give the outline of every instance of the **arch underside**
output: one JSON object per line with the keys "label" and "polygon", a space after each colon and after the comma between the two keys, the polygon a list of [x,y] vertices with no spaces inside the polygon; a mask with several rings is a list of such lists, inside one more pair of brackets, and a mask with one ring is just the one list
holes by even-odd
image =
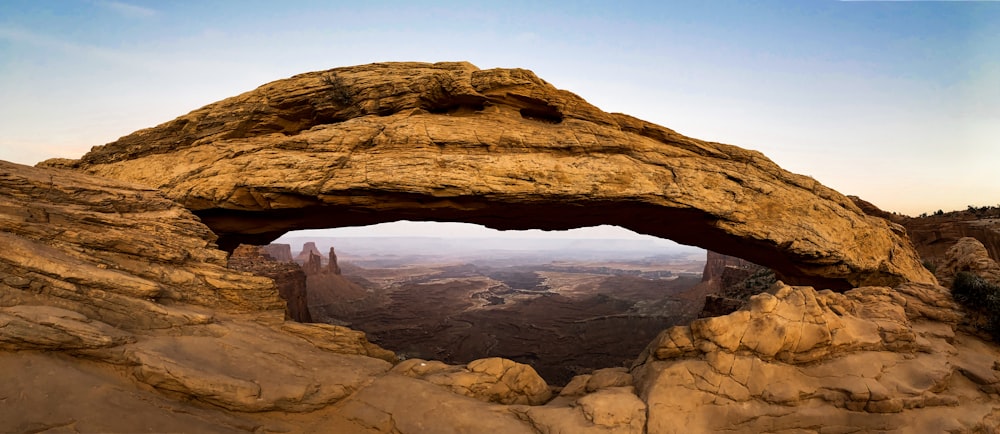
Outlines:
{"label": "arch underside", "polygon": [[773,268],[788,283],[843,290],[856,286],[847,280],[811,274],[815,269],[800,267],[804,259],[791,258],[771,241],[737,237],[719,228],[718,219],[700,210],[655,207],[646,203],[598,202],[533,202],[529,204],[484,201],[480,198],[451,198],[444,200],[432,197],[408,195],[369,196],[378,207],[343,205],[316,205],[299,208],[256,211],[213,209],[197,211],[197,215],[220,236],[217,243],[223,250],[231,251],[241,244],[266,244],[293,230],[316,229],[351,226],[363,226],[402,220],[473,223],[499,230],[562,230],[601,225],[615,225],[643,234],[655,236],[741,258]]}
{"label": "arch underside", "polygon": [[314,72],[276,81],[95,149],[77,161],[51,161],[43,164],[72,168],[154,187],[196,213],[219,236],[218,244],[229,251],[241,243],[265,244],[290,230],[364,225],[401,220],[468,222],[499,229],[562,229],[609,224],[746,259],[776,270],[786,282],[840,290],[865,285],[893,286],[906,281],[933,282],[902,229],[880,218],[865,215],[850,199],[810,178],[785,171],[758,152],[690,138],[663,127],[620,114],[605,113],[570,92],[560,90],[522,69],[481,70],[467,63],[382,63]]}

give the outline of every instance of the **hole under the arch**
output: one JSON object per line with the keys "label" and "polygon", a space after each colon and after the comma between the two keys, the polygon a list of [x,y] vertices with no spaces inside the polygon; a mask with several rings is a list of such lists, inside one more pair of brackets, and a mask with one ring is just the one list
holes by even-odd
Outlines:
{"label": "hole under the arch", "polygon": [[[750,276],[755,281],[768,281],[751,263],[730,259],[712,271],[704,250],[610,226],[561,231],[497,231],[470,223],[401,222],[362,227],[289,232],[266,248],[279,260],[296,261],[306,270],[307,308],[312,321],[344,325],[366,332],[371,340],[405,358],[435,359],[456,365],[495,355],[531,365],[551,384],[565,384],[572,376],[606,367],[627,366],[660,331],[674,325],[685,324],[701,315],[707,294],[719,291],[706,286],[703,277],[744,285],[736,276]],[[733,309],[724,303],[714,309]],[[703,276],[704,271],[718,276]]]}

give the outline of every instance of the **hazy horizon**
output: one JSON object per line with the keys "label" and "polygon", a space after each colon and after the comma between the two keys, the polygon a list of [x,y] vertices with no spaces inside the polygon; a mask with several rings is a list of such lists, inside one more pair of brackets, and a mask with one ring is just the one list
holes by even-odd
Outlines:
{"label": "hazy horizon", "polygon": [[568,259],[636,259],[659,256],[704,255],[705,248],[680,244],[674,241],[636,233],[619,227],[606,225],[562,231],[500,231],[473,224],[459,223],[437,223],[401,221],[370,226],[294,231],[288,233],[272,242],[290,244],[293,256],[302,251],[304,242],[315,242],[321,253],[325,254],[332,245],[338,252],[361,255],[390,254],[450,257],[464,253],[480,255],[466,259],[472,260],[490,256],[521,257],[528,261],[537,261],[540,257],[551,260]]}
{"label": "hazy horizon", "polygon": [[477,224],[456,222],[436,222],[403,220],[366,226],[356,226],[321,229],[312,229],[292,231],[281,237],[286,238],[293,234],[297,237],[319,236],[332,237],[407,237],[460,238],[535,238],[542,237],[566,239],[623,239],[644,240],[675,245],[682,245],[671,240],[634,232],[618,226],[610,225],[603,225],[565,230],[497,230]]}

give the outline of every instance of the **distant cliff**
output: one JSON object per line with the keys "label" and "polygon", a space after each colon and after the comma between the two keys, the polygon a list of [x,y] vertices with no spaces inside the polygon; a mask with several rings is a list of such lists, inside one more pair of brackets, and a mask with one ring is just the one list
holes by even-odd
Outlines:
{"label": "distant cliff", "polygon": [[271,257],[275,260],[281,262],[295,262],[291,252],[291,246],[288,244],[272,243],[268,245],[262,246],[264,253]]}
{"label": "distant cliff", "polygon": [[245,271],[260,276],[268,277],[274,280],[281,298],[287,302],[286,312],[288,317],[299,322],[312,322],[307,303],[306,275],[298,265],[292,262],[284,262],[278,261],[267,253],[268,250],[284,252],[285,248],[279,247],[242,245],[233,251],[228,260],[228,268],[241,271]]}
{"label": "distant cliff", "polygon": [[707,251],[706,263],[701,284],[706,295],[704,308],[698,317],[712,317],[728,314],[739,309],[745,305],[751,296],[767,290],[776,280],[774,272],[766,267],[761,266],[745,260],[711,251]]}

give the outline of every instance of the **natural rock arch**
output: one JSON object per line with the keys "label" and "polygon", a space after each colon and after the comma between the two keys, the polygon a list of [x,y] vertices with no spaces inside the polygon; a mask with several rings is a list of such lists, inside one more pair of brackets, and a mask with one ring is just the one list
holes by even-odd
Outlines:
{"label": "natural rock arch", "polygon": [[481,70],[468,63],[381,63],[301,74],[207,106],[153,128],[142,130],[95,149],[77,161],[53,160],[43,163],[154,186],[196,213],[219,237],[219,246],[229,251],[241,243],[265,243],[290,230],[369,224],[402,219],[477,223],[499,229],[559,229],[610,224],[743,258],[776,269],[786,282],[838,289],[867,285],[895,285],[905,281],[932,282],[901,227],[864,213],[846,197],[808,177],[786,172],[760,153],[728,145],[697,140],[627,115],[603,112],[570,92],[561,91],[522,68]]}

